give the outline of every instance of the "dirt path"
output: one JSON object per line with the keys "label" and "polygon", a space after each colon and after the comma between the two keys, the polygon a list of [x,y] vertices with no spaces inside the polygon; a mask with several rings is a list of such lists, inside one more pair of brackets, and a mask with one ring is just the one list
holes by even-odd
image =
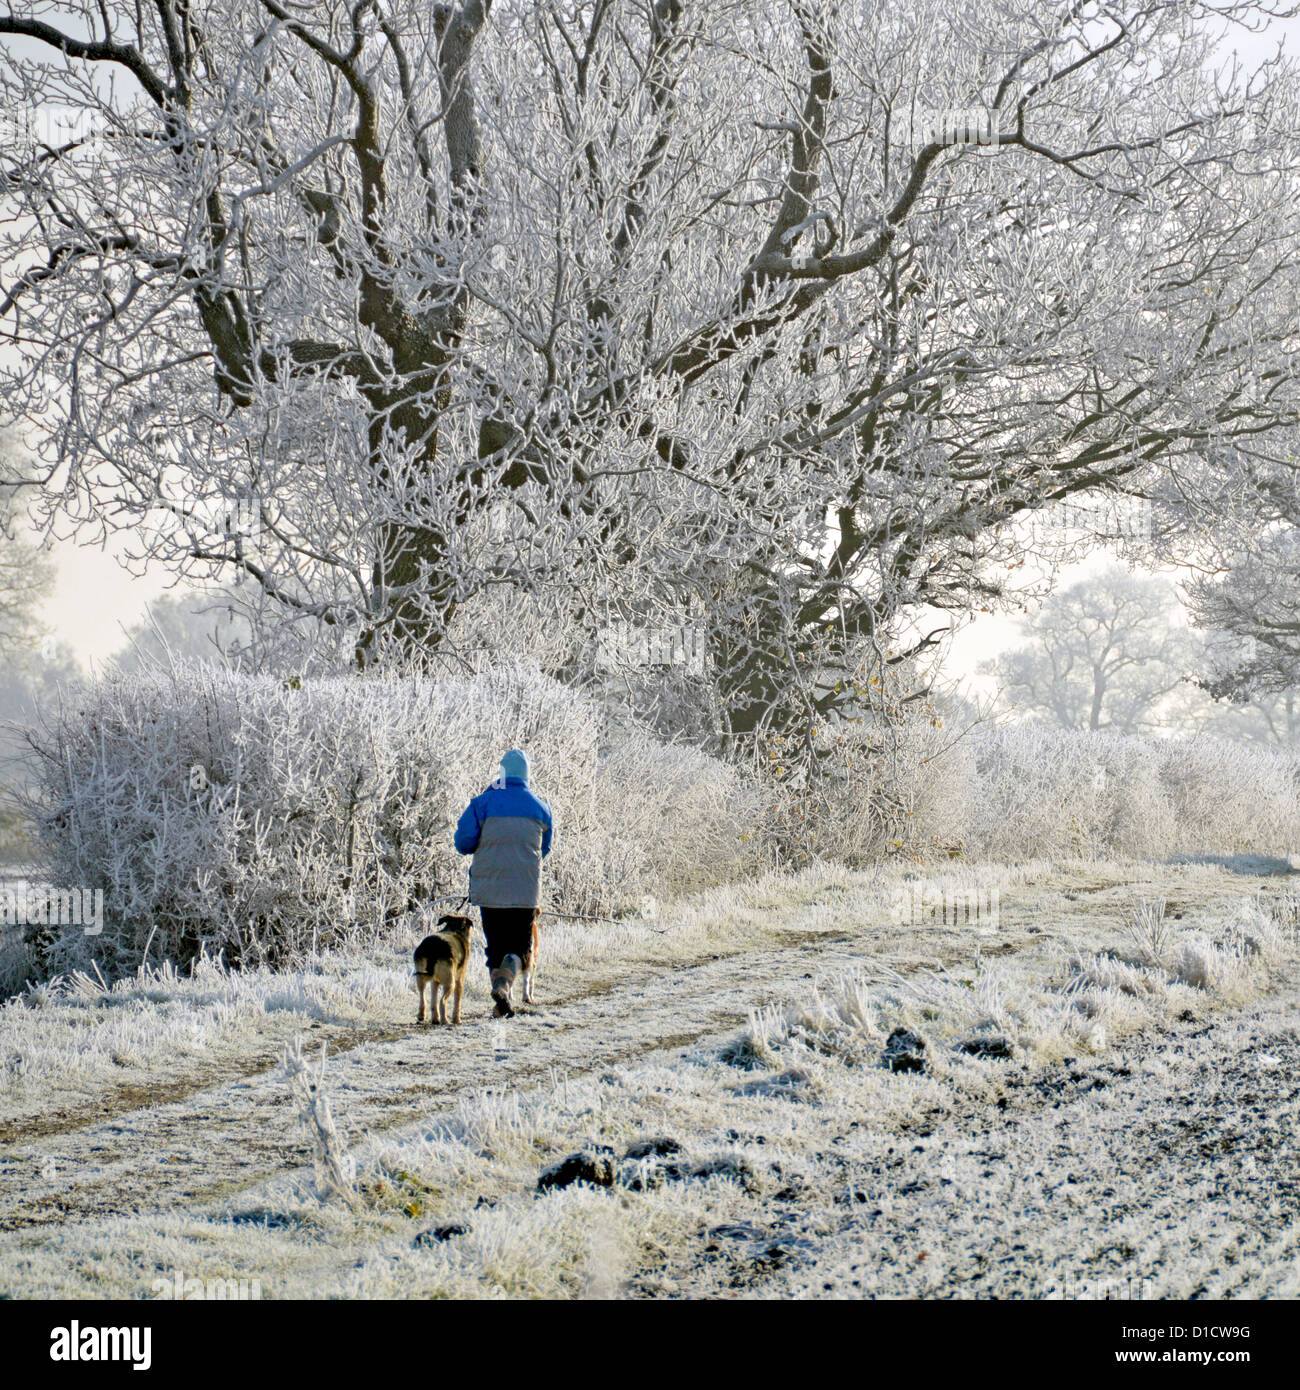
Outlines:
{"label": "dirt path", "polygon": [[[379,1133],[433,1112],[468,1089],[521,1088],[544,1082],[555,1074],[581,1075],[654,1050],[678,1048],[735,1027],[794,972],[803,979],[807,933],[771,952],[734,953],[668,971],[644,971],[637,978],[575,994],[560,993],[544,1007],[505,1023],[479,1017],[457,1029],[432,1030],[408,1024],[384,1029],[384,1040],[336,1038],[330,1049],[329,1084],[335,1110],[353,1133]],[[310,1160],[284,1085],[272,1068],[207,1089],[33,1139],[0,1159],[0,1229],[63,1223],[93,1214],[128,1213],[220,1198]],[[854,934],[826,932],[818,943],[817,969],[830,972],[861,963],[861,952],[850,949]],[[647,1015],[667,1021],[667,1031],[647,1034]],[[947,955],[953,965],[971,956],[965,947]]]}
{"label": "dirt path", "polygon": [[[460,1095],[480,1088],[527,1088],[561,1074],[578,1075],[734,1029],[753,1008],[792,993],[793,982],[864,966],[906,972],[937,964],[960,971],[977,955],[1019,951],[1049,939],[1078,940],[1103,929],[1112,934],[1135,891],[1151,892],[1160,885],[1121,876],[1054,874],[1050,888],[1029,883],[1004,896],[996,928],[897,923],[837,910],[834,894],[792,912],[758,915],[749,941],[665,963],[609,963],[598,970],[569,967],[542,974],[538,1008],[507,1023],[484,1018],[482,997],[469,1021],[457,1029],[417,1029],[397,1012],[365,1026],[281,1021],[280,1031],[303,1029],[310,1055],[318,1039],[330,1044],[329,1086],[336,1112],[353,1140],[438,1114]],[[225,1065],[225,1075],[167,1079],[151,1090],[120,1086],[86,1108],[59,1108],[38,1117],[9,1122],[0,1141],[0,1231],[56,1227],[94,1217],[171,1209],[228,1197],[309,1161],[295,1114],[265,1038],[245,1056]],[[1183,909],[1213,914],[1228,896],[1280,887],[1280,882],[1225,877],[1219,872],[1169,870]]]}

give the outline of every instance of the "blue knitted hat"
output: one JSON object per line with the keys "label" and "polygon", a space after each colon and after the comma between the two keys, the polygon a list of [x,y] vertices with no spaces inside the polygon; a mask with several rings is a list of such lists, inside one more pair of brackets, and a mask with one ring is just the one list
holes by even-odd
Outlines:
{"label": "blue knitted hat", "polygon": [[518,778],[527,784],[529,780],[529,764],[527,756],[522,750],[512,749],[505,754],[501,760],[502,775],[506,778]]}

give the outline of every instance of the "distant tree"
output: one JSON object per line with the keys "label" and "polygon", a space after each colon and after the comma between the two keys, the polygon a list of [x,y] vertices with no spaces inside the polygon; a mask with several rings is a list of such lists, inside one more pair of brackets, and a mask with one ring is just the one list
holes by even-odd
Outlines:
{"label": "distant tree", "polygon": [[57,697],[59,685],[79,678],[80,672],[69,649],[54,642],[40,620],[39,610],[54,585],[54,566],[28,525],[27,504],[35,483],[32,461],[13,434],[0,434],[0,859],[25,860],[30,851],[27,823],[14,798],[27,776],[25,729],[35,721],[43,704]]}
{"label": "distant tree", "polygon": [[218,593],[166,594],[150,604],[147,615],[127,632],[125,646],[112,658],[111,665],[118,670],[128,670],[171,657],[226,662],[237,655],[248,640],[249,624],[231,610],[232,597]]}
{"label": "distant tree", "polygon": [[43,634],[37,614],[53,583],[53,570],[48,557],[26,529],[25,498],[33,483],[28,463],[13,436],[0,436],[0,647],[8,665],[19,651],[34,649]]}
{"label": "distant tree", "polygon": [[1018,712],[1038,714],[1066,728],[1138,733],[1168,724],[1187,689],[1186,680],[1194,659],[1194,642],[1181,621],[1176,591],[1170,583],[1114,567],[1053,594],[1029,624],[1030,641],[983,668],[998,677],[1008,703]]}
{"label": "distant tree", "polygon": [[22,744],[20,726],[31,724],[37,717],[42,706],[57,698],[59,689],[69,686],[82,678],[82,671],[72,651],[66,644],[46,639],[40,647],[9,654],[0,668],[0,783],[5,780],[3,758],[14,754]]}
{"label": "distant tree", "polygon": [[1217,701],[1212,703],[1209,715],[1203,724],[1203,731],[1224,738],[1247,743],[1262,743],[1291,748],[1300,746],[1300,690],[1291,690],[1230,701]]}
{"label": "distant tree", "polygon": [[236,665],[247,671],[304,675],[335,671],[346,664],[346,657],[330,633],[304,625],[291,627],[265,619],[266,598],[245,582],[226,587],[167,593],[151,603],[144,617],[127,631],[124,645],[109,662],[115,670],[129,670],[178,658]]}
{"label": "distant tree", "polygon": [[14,649],[6,647],[0,666],[0,863],[29,864],[34,852],[34,843],[24,803],[33,783],[34,763],[29,735],[45,713],[56,711],[59,702],[85,678],[70,646],[47,636],[38,645]]}

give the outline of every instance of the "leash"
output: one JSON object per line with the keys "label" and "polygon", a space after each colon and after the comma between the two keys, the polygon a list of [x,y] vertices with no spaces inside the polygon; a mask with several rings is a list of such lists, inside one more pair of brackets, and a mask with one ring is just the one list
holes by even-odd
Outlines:
{"label": "leash", "polygon": [[569,920],[588,921],[619,925],[626,921],[626,919],[620,919],[560,912],[553,909],[542,909],[544,915]]}
{"label": "leash", "polygon": [[[545,907],[542,911],[544,916],[561,919],[617,925],[624,925],[630,919],[624,918],[613,918],[593,915],[568,913]],[[432,907],[441,903],[456,902],[458,910],[470,904],[468,894],[457,899],[455,894],[425,900],[423,906]],[[412,908],[398,910],[394,908],[388,916],[398,916]],[[647,926],[647,930],[662,934],[669,928],[656,928]]]}
{"label": "leash", "polygon": [[441,903],[456,902],[459,910],[469,903],[468,893],[459,899],[453,894],[419,901],[409,897],[405,906],[395,906],[387,910],[383,919],[385,924],[395,921],[404,916],[417,911],[422,907],[432,907]]}
{"label": "leash", "polygon": [[625,925],[630,921],[641,921],[647,931],[653,934],[665,934],[671,929],[667,927],[657,927],[649,926],[645,919],[625,918],[620,919],[560,912],[549,909],[544,909],[545,915],[570,920],[604,923],[615,925]]}

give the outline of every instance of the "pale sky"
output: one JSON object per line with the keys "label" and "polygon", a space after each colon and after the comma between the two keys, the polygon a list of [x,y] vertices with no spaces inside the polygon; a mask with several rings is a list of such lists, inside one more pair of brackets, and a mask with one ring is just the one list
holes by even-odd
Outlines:
{"label": "pale sky", "polygon": [[[57,640],[71,649],[83,666],[98,665],[123,645],[123,631],[144,618],[149,604],[169,588],[170,575],[152,571],[136,578],[118,563],[122,540],[110,537],[104,546],[79,546],[67,541],[52,543],[58,577],[54,591],[41,616]],[[977,664],[1015,642],[1020,628],[1015,617],[982,614],[956,637],[944,669],[955,679],[971,679]],[[1300,52],[1300,20],[1274,21],[1264,33],[1252,35],[1233,30],[1225,36],[1222,53],[1237,52],[1249,67],[1271,55],[1280,40],[1289,54]],[[1109,558],[1103,553],[1087,563],[1061,571],[1060,584],[1070,583]],[[976,678],[971,681],[976,689],[992,692],[990,682]]]}
{"label": "pale sky", "polygon": [[58,642],[68,646],[83,666],[97,665],[124,645],[124,632],[144,617],[149,604],[167,589],[170,575],[160,570],[141,577],[132,576],[118,561],[122,543],[119,537],[109,537],[104,548],[76,545],[70,542],[54,542],[53,552],[57,564],[55,590],[42,611],[42,618]]}

